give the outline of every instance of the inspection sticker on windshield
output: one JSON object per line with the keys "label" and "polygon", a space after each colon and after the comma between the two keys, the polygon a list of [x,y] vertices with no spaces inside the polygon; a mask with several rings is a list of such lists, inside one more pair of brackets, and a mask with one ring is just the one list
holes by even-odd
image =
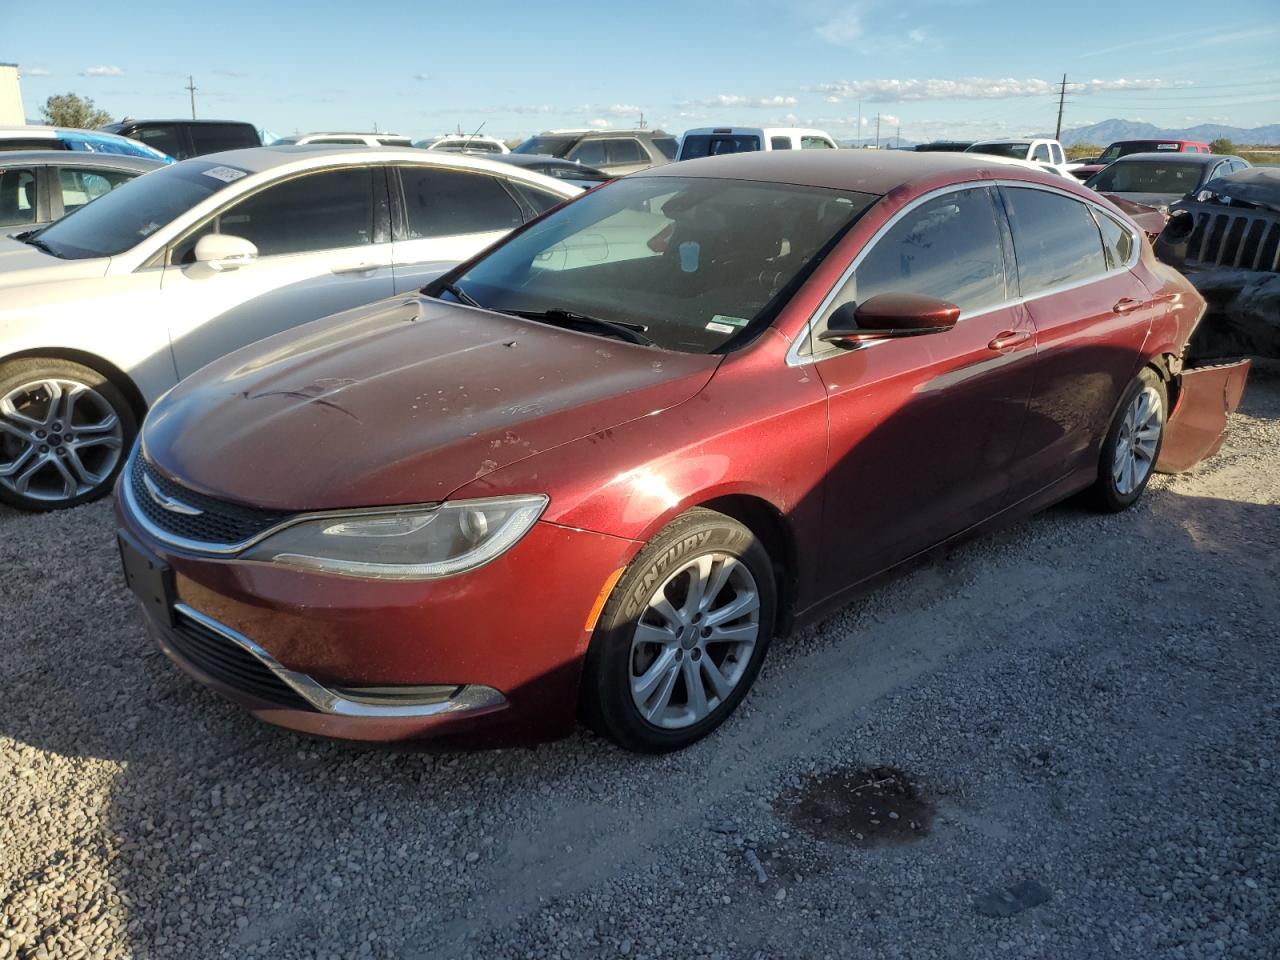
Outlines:
{"label": "inspection sticker on windshield", "polygon": [[730,334],[736,332],[736,327],[732,325],[720,323],[714,321],[706,323],[706,329],[714,332]]}
{"label": "inspection sticker on windshield", "polygon": [[223,181],[225,183],[231,183],[247,175],[246,171],[241,170],[227,166],[217,166],[204,171],[204,175]]}
{"label": "inspection sticker on windshield", "polygon": [[734,327],[742,327],[747,325],[748,320],[745,318],[723,315],[714,315],[711,322],[728,325]]}

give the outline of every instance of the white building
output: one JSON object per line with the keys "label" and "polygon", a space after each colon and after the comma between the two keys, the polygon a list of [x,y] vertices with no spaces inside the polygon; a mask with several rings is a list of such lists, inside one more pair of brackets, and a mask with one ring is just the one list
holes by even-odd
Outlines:
{"label": "white building", "polygon": [[18,64],[0,63],[0,125],[21,125],[26,123],[19,82]]}

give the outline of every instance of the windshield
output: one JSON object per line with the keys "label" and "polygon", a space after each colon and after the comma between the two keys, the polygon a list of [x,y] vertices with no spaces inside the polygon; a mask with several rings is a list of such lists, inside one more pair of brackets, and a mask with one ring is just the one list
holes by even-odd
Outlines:
{"label": "windshield", "polygon": [[735,339],[764,327],[840,237],[877,198],[873,194],[751,181],[668,177],[621,179],[557,210],[497,248],[463,274],[448,279],[485,308],[513,313],[567,311],[641,329],[658,347],[685,352],[713,353]]}
{"label": "windshield", "polygon": [[1140,193],[1182,195],[1197,189],[1205,167],[1201,164],[1162,160],[1140,161],[1135,160],[1113,164],[1097,174],[1087,184],[1100,192],[1115,193]]}
{"label": "windshield", "polygon": [[1098,163],[1110,163],[1120,157],[1137,153],[1154,152],[1179,152],[1182,145],[1176,142],[1152,140],[1139,140],[1115,143],[1110,146],[1100,155]]}
{"label": "windshield", "polygon": [[976,144],[967,148],[965,152],[970,152],[1014,159],[1027,160],[1030,142],[1007,142],[1005,143]]}
{"label": "windshield", "polygon": [[117,255],[131,248],[178,216],[246,174],[228,166],[197,160],[159,169],[135,179],[88,203],[39,232],[39,240],[52,255],[67,259],[84,259]]}
{"label": "windshield", "polygon": [[685,136],[681,150],[681,159],[684,160],[735,153],[756,151],[760,149],[760,139],[757,135],[737,134],[699,134]]}
{"label": "windshield", "polygon": [[518,145],[512,152],[520,154],[546,154],[558,157],[564,157],[579,139],[575,136],[535,136]]}

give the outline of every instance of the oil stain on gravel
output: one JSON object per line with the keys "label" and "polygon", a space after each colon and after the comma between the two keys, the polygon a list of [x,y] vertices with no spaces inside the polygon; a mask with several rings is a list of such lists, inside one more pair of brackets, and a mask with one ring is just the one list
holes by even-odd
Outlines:
{"label": "oil stain on gravel", "polygon": [[820,839],[863,847],[900,845],[920,839],[929,832],[933,814],[933,803],[906,774],[893,767],[857,768],[837,767],[829,771],[807,778],[799,787],[785,792],[774,804],[775,811],[795,827]]}

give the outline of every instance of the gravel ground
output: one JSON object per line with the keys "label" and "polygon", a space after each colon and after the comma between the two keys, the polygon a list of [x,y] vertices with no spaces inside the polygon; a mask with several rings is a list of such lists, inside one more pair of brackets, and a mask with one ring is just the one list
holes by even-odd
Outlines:
{"label": "gravel ground", "polygon": [[1280,380],[1255,377],[1222,455],[1187,476],[1157,479],[1139,507],[1104,518],[1070,504],[947,553],[880,587],[827,622],[775,647],[745,708],[716,735],[679,756],[632,757],[585,733],[541,748],[450,754],[369,749],[300,738],[259,724],[187,680],[147,645],[120,580],[106,504],[41,517],[0,512],[0,561],[21,574],[0,582],[0,958],[13,957],[787,957],[1128,958],[1280,956],[1280,661],[1277,644],[1280,519]]}

